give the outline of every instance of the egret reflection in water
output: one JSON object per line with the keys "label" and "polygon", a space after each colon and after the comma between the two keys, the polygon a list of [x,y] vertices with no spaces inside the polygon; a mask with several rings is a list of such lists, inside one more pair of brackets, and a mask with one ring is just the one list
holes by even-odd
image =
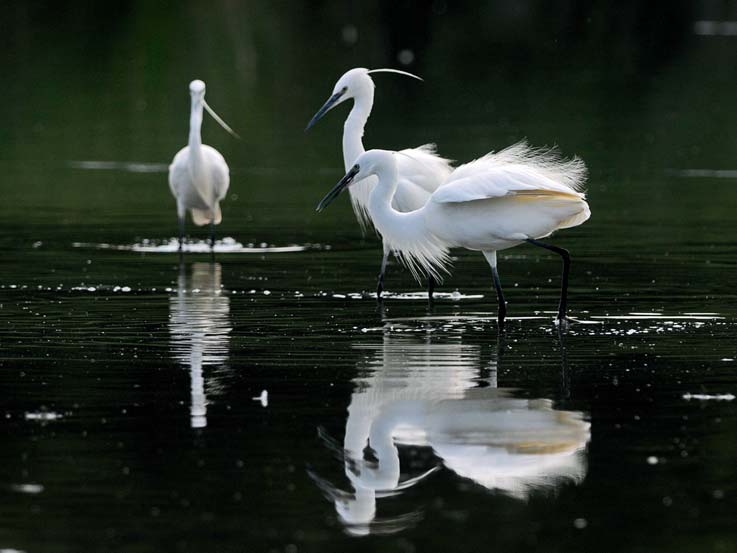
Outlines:
{"label": "egret reflection in water", "polygon": [[[497,358],[483,366],[481,347],[460,343],[434,343],[429,336],[423,340],[386,333],[381,344],[373,346],[356,346],[366,351],[366,357],[359,367],[360,376],[354,379],[343,446],[332,444],[344,461],[344,470],[353,491],[342,491],[320,476],[311,475],[335,506],[340,519],[350,534],[393,533],[409,526],[419,518],[419,511],[392,517],[377,517],[377,504],[382,498],[399,494],[421,482],[442,467],[491,491],[524,500],[537,490],[553,490],[567,482],[580,483],[586,475],[586,446],[590,438],[590,426],[581,412],[557,410],[550,399],[530,399],[515,397],[514,390],[497,388]],[[430,448],[431,454],[412,456],[413,469],[402,465],[402,447]],[[416,468],[418,459],[425,460],[421,469]]]}
{"label": "egret reflection in water", "polygon": [[180,265],[178,280],[177,295],[170,300],[170,319],[169,328],[172,351],[175,359],[189,368],[191,380],[191,427],[200,428],[207,426],[207,393],[217,393],[217,384],[214,377],[206,378],[205,368],[221,368],[227,363],[228,357],[231,326],[229,315],[230,307],[228,296],[223,293],[221,282],[222,270],[220,263],[192,263],[188,275],[184,265]]}

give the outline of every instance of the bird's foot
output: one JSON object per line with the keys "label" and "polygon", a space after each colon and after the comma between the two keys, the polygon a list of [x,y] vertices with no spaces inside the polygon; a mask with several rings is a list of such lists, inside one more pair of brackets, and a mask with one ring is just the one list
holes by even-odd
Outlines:
{"label": "bird's foot", "polygon": [[497,317],[498,323],[500,327],[501,328],[504,324],[507,314],[506,304],[504,303],[500,303],[498,309],[498,313]]}
{"label": "bird's foot", "polygon": [[506,309],[502,309],[504,310],[499,310],[497,318],[498,328],[499,333],[503,333],[505,329],[506,313]]}
{"label": "bird's foot", "polygon": [[560,315],[554,319],[554,324],[558,329],[562,331],[566,331],[570,328],[571,324],[579,322],[565,315],[561,317]]}

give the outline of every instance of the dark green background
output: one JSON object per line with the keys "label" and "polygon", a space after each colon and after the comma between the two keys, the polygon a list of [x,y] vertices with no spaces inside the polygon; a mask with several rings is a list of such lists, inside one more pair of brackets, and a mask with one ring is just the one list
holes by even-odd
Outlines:
{"label": "dark green background", "polygon": [[[737,37],[696,35],[697,20],[737,21],[736,2],[148,2],[2,2],[0,6],[0,428],[0,547],[28,551],[385,551],[733,551],[737,544],[736,402],[687,402],[683,393],[735,393],[735,270],[737,183]],[[525,138],[584,158],[589,168],[590,222],[554,237],[572,252],[571,315],[597,324],[575,324],[561,345],[550,320],[557,301],[559,260],[525,246],[501,254],[500,268],[512,317],[509,330],[499,358],[490,272],[481,255],[458,251],[454,273],[439,289],[482,298],[439,300],[430,314],[424,300],[389,299],[380,311],[373,300],[340,297],[373,290],[381,252],[376,237],[361,235],[345,197],[317,216],[314,205],[341,175],[340,133],[347,106],[340,106],[306,135],[302,130],[344,71],[354,66],[402,68],[421,75],[426,82],[376,74],[376,104],[365,135],[366,147],[400,148],[436,141],[441,153],[462,162]],[[557,408],[583,411],[592,422],[586,480],[518,500],[489,491],[445,469],[402,494],[379,501],[379,515],[420,511],[419,520],[396,534],[351,538],[310,476],[308,469],[348,489],[342,465],[317,436],[320,427],[341,442],[348,404],[359,377],[383,368],[372,351],[401,340],[407,331],[409,344],[462,343],[479,350],[479,375],[498,362],[500,386],[517,388],[520,396],[554,398]],[[237,142],[206,118],[203,139],[223,153],[233,175],[218,234],[247,243],[330,245],[292,254],[219,255],[230,330],[224,343],[226,362],[205,367],[209,427],[189,429],[189,374],[168,326],[180,269],[175,256],[75,247],[75,242],[129,245],[142,239],[164,240],[176,234],[175,208],[163,173],[81,169],[78,161],[167,164],[186,141],[189,103],[187,84],[193,77],[207,81],[207,101],[244,138]],[[386,284],[394,294],[419,291],[409,274],[393,263]],[[440,462],[428,448],[402,449],[412,473]],[[44,424],[24,417],[44,409],[64,416]],[[182,269],[186,278],[208,256],[188,256]],[[251,401],[263,388],[271,393],[268,409]],[[39,495],[16,491],[23,482],[44,485]],[[343,38],[345,26],[355,26],[358,41],[349,45]],[[415,54],[409,66],[397,62],[400,50]],[[187,225],[194,239],[207,234]],[[651,320],[631,313],[658,313]]]}

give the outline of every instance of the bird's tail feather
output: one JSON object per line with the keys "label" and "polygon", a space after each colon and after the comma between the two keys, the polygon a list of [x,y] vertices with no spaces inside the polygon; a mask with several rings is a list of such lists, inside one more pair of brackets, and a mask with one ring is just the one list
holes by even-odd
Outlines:
{"label": "bird's tail feather", "polygon": [[222,219],[222,213],[219,204],[217,204],[211,209],[191,209],[191,214],[194,225],[203,226],[214,222],[216,225],[221,223]]}

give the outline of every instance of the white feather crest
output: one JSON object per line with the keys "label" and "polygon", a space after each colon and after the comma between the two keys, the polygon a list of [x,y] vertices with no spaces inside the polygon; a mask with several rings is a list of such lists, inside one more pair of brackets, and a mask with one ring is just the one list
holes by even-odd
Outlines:
{"label": "white feather crest", "polygon": [[424,81],[422,78],[414,74],[400,70],[388,68],[379,68],[377,69],[367,70],[367,74],[383,72],[388,73],[393,73],[406,76],[422,81]]}

